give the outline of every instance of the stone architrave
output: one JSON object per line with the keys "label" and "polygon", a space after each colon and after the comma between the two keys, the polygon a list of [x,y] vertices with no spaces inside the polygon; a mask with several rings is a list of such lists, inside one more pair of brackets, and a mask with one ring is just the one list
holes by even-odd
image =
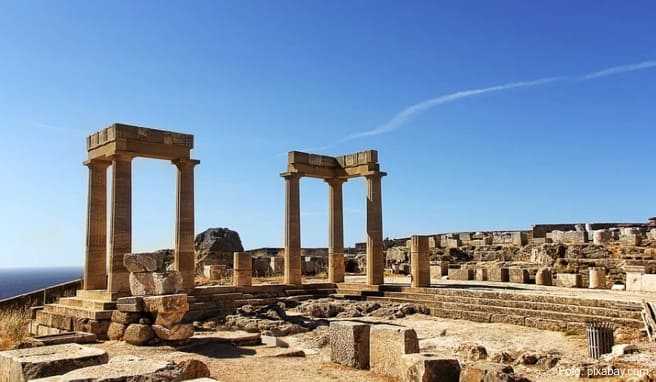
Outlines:
{"label": "stone architrave", "polygon": [[300,182],[300,175],[293,173],[284,175],[286,192],[285,190],[285,243],[284,256],[285,260],[284,269],[284,284],[302,284],[301,255],[300,224],[300,192],[299,188]]}
{"label": "stone architrave", "polygon": [[123,258],[124,265],[128,271],[133,273],[150,272],[160,272],[164,271],[164,253],[160,252],[151,252],[147,253],[135,253],[125,254]]}
{"label": "stone architrave", "polygon": [[182,276],[184,289],[189,290],[193,289],[194,285],[195,266],[194,253],[195,224],[194,207],[194,167],[201,162],[186,158],[182,158],[173,161],[177,169],[176,229],[174,262],[175,268]]}
{"label": "stone architrave", "polygon": [[112,157],[112,190],[111,194],[112,198],[111,213],[110,253],[108,273],[108,291],[118,293],[129,291],[129,279],[128,272],[123,263],[123,256],[127,253],[131,253],[132,243],[132,196],[131,198],[132,185],[131,156],[122,154],[117,154]]}
{"label": "stone architrave", "polygon": [[233,281],[233,285],[237,287],[244,286],[252,286],[252,259],[250,254],[245,252],[235,252],[234,255]]}
{"label": "stone architrave", "polygon": [[382,173],[376,173],[366,176],[367,186],[367,220],[366,224],[367,240],[366,255],[367,253],[367,279],[369,285],[380,285],[384,283],[384,261],[383,238],[382,213],[381,182]]}
{"label": "stone architrave", "polygon": [[419,345],[417,335],[414,329],[391,325],[373,325],[370,330],[370,367],[371,371],[377,374],[395,377],[400,377],[402,373],[401,355],[419,353]]}
{"label": "stone architrave", "polygon": [[88,290],[105,289],[107,286],[107,271],[106,267],[107,253],[107,215],[107,169],[111,162],[102,160],[85,161],[85,164],[89,170],[89,174],[87,216],[87,227],[86,250],[84,274],[84,282],[83,289]]}
{"label": "stone architrave", "polygon": [[428,242],[428,236],[423,236],[413,235],[410,240],[411,242],[411,283],[412,287],[426,287],[430,285],[430,264]]}
{"label": "stone architrave", "polygon": [[19,382],[60,375],[79,368],[104,364],[108,362],[108,355],[106,351],[101,349],[73,344],[62,344],[58,345],[44,346],[22,349],[12,350],[0,352],[0,382]]}
{"label": "stone architrave", "polygon": [[368,369],[370,358],[370,325],[365,323],[346,321],[334,321],[330,323],[329,332],[329,339],[331,355],[331,361],[342,365],[358,369]]}
{"label": "stone architrave", "polygon": [[338,178],[336,179],[329,179],[325,181],[329,184],[329,237],[328,260],[329,264],[328,269],[328,277],[330,282],[335,283],[344,282],[344,275],[345,271],[344,258],[343,221],[343,207],[342,184],[347,180]]}

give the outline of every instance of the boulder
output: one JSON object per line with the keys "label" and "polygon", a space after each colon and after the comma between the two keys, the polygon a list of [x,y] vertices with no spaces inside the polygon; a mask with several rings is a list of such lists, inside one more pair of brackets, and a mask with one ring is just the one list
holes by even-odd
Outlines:
{"label": "boulder", "polygon": [[161,272],[165,271],[164,259],[165,255],[161,252],[150,252],[148,253],[129,253],[124,255],[123,260],[124,265],[129,272],[137,273],[146,272]]}
{"label": "boulder", "polygon": [[153,338],[153,331],[149,325],[139,324],[130,324],[125,330],[123,335],[123,339],[130,344],[140,346],[146,344],[149,340]]}
{"label": "boulder", "polygon": [[59,345],[44,346],[0,352],[0,380],[4,382],[20,382],[63,374],[75,369],[108,363],[108,356],[105,350],[74,344],[63,344]]}
{"label": "boulder", "polygon": [[171,311],[159,312],[155,313],[155,324],[168,328],[170,328],[174,325],[182,321],[183,318],[187,311],[185,310],[180,310],[176,311]]}
{"label": "boulder", "polygon": [[461,368],[458,360],[442,358],[434,354],[422,353],[416,353],[414,354],[408,354],[401,356],[401,365],[400,378],[402,382],[422,382],[431,381],[454,382],[459,382]]}
{"label": "boulder", "polygon": [[191,380],[198,378],[207,378],[210,374],[208,367],[201,360],[191,359],[179,361],[164,361],[145,359],[133,356],[118,356],[111,359],[107,364],[83,368],[69,372],[63,375],[42,380],[39,382],[62,382],[83,381],[106,382],[123,382],[144,381],[161,382]]}
{"label": "boulder", "polygon": [[244,250],[238,233],[227,228],[210,228],[196,236],[194,243],[195,259],[196,266],[199,271],[203,270],[205,265],[226,265],[232,267],[233,255],[234,252],[243,252]]}
{"label": "boulder", "polygon": [[152,329],[157,337],[163,340],[170,341],[175,341],[184,340],[189,338],[193,336],[194,332],[193,325],[191,324],[175,324],[169,328],[159,325],[152,325]]}
{"label": "boulder", "polygon": [[129,274],[129,281],[131,294],[134,296],[142,296],[161,295],[178,293],[183,290],[183,280],[181,274],[175,270],[170,272],[154,272],[132,273]]}
{"label": "boulder", "polygon": [[418,339],[414,329],[391,325],[373,325],[370,330],[370,367],[373,372],[382,375],[397,377],[401,376],[401,356],[406,354],[419,353],[419,347]]}
{"label": "boulder", "polygon": [[128,324],[137,323],[141,317],[141,314],[134,312],[124,312],[116,310],[112,312],[111,321],[117,323],[128,325]]}
{"label": "boulder", "polygon": [[370,345],[370,325],[363,323],[347,321],[335,321],[330,323],[329,332],[329,337],[331,356],[331,361],[342,365],[359,369],[369,369]]}
{"label": "boulder", "polygon": [[107,335],[110,340],[120,340],[122,339],[127,326],[124,324],[116,322],[113,322],[109,325]]}

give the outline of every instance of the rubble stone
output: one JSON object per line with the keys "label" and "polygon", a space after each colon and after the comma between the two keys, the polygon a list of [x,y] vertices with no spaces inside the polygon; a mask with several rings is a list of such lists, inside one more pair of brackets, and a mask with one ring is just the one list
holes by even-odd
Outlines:
{"label": "rubble stone", "polygon": [[446,359],[430,353],[417,353],[413,354],[401,355],[401,372],[400,378],[402,382],[428,382],[433,381],[454,382],[458,382],[461,369],[460,364],[457,359]]}
{"label": "rubble stone", "polygon": [[133,345],[141,346],[147,343],[151,339],[153,338],[153,331],[149,325],[139,324],[130,324],[125,330],[123,337],[125,341]]}
{"label": "rubble stone", "polygon": [[536,285],[540,285],[549,286],[553,285],[553,281],[551,268],[539,268],[536,274]]}
{"label": "rubble stone", "polygon": [[107,335],[110,340],[121,340],[127,327],[125,324],[120,323],[116,322],[113,322],[109,325]]}

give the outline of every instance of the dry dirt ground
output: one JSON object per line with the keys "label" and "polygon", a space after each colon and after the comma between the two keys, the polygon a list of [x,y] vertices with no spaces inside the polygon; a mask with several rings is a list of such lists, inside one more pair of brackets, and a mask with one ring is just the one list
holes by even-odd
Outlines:
{"label": "dry dirt ground", "polygon": [[[95,345],[108,351],[111,357],[123,354],[137,355],[151,359],[168,359],[198,358],[207,363],[214,378],[220,381],[270,382],[283,380],[290,381],[394,381],[395,379],[375,375],[370,372],[351,369],[330,363],[330,350],[327,344],[326,327],[321,327],[315,331],[281,338],[290,346],[286,348],[265,345],[249,346],[235,346],[226,341],[231,337],[247,334],[222,331],[198,334],[187,344],[176,348],[166,346],[154,347],[136,347],[120,342],[110,341]],[[502,351],[519,354],[528,351],[545,353],[556,351],[563,357],[558,365],[550,370],[544,371],[535,366],[512,365],[516,371],[535,381],[573,381],[578,379],[566,375],[571,371],[565,367],[586,360],[585,338],[581,336],[569,336],[562,333],[538,330],[514,325],[477,323],[460,320],[450,320],[417,314],[393,321],[392,323],[414,328],[419,338],[421,351],[464,360],[463,354],[457,350],[465,343],[473,343],[485,346],[490,358]],[[625,360],[656,368],[656,349],[647,352],[642,344],[643,352],[635,355],[625,356]],[[306,357],[279,356],[289,350],[305,350]],[[358,319],[374,322],[390,322],[381,318],[366,317]],[[614,380],[618,379],[595,379],[595,381]]]}

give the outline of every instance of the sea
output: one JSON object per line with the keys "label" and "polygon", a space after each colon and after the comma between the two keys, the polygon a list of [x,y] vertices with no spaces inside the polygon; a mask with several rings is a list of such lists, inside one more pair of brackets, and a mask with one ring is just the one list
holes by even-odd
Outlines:
{"label": "sea", "polygon": [[57,284],[78,279],[82,277],[82,267],[56,267],[54,268],[0,268],[0,299],[3,299]]}

